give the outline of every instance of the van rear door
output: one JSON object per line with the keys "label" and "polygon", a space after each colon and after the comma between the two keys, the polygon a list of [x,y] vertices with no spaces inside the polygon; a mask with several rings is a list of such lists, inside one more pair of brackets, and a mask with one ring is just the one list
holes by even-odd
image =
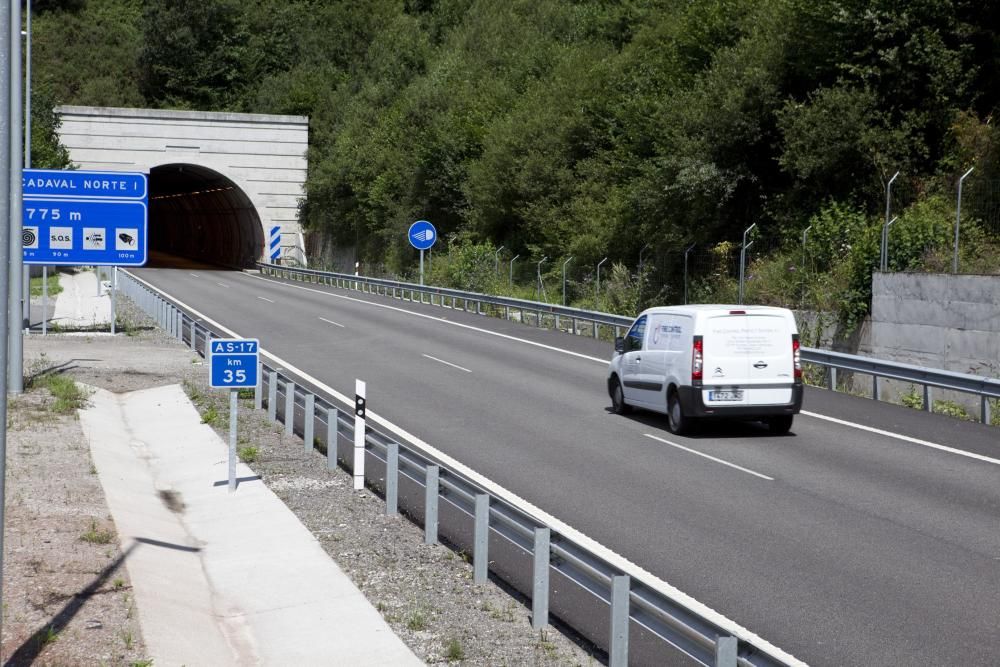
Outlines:
{"label": "van rear door", "polygon": [[704,369],[705,385],[716,385],[710,389],[706,388],[705,403],[757,405],[789,403],[791,399],[794,370],[790,317],[780,312],[757,312],[749,311],[733,311],[708,318],[704,344]]}

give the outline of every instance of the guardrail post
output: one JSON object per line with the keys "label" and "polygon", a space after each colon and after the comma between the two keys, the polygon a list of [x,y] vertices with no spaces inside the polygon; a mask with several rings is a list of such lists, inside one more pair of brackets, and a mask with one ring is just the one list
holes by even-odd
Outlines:
{"label": "guardrail post", "polygon": [[307,454],[312,453],[314,446],[314,431],[315,409],[315,395],[311,393],[307,393],[305,397],[305,404],[304,429],[303,427],[304,450]]}
{"label": "guardrail post", "polygon": [[738,642],[736,637],[726,636],[720,636],[716,638],[715,650],[715,667],[737,667],[737,656]]}
{"label": "guardrail post", "polygon": [[550,529],[546,527],[534,528],[532,614],[532,628],[539,631],[548,624],[549,580],[550,552]]}
{"label": "guardrail post", "polygon": [[873,400],[879,400],[879,375],[873,375],[873,383],[872,387],[873,397],[872,395]]}
{"label": "guardrail post", "polygon": [[991,404],[988,396],[981,395],[981,422],[984,424],[991,424]]}
{"label": "guardrail post", "polygon": [[837,369],[834,367],[829,367],[828,372],[828,389],[832,391],[837,391]]}
{"label": "guardrail post", "polygon": [[428,465],[426,470],[425,485],[425,537],[424,541],[425,545],[433,545],[438,543],[438,511],[439,489],[439,466],[435,465]]}
{"label": "guardrail post", "polygon": [[277,396],[278,374],[277,370],[272,370],[269,375],[268,390],[268,418],[272,421],[277,421]]}
{"label": "guardrail post", "polygon": [[[258,361],[257,368],[257,383],[254,389],[254,409],[260,411],[263,406],[263,364]],[[192,325],[192,334],[194,334],[194,328]],[[191,346],[194,350],[194,341]]]}
{"label": "guardrail post", "polygon": [[385,500],[386,500],[386,515],[391,516],[398,515],[399,445],[395,442],[390,442],[387,446],[386,475]]}
{"label": "guardrail post", "polygon": [[197,352],[197,336],[196,321],[192,319],[190,327],[190,346],[191,350]]}
{"label": "guardrail post", "polygon": [[923,387],[923,410],[929,412],[933,412],[932,389],[930,386],[925,384]]}
{"label": "guardrail post", "polygon": [[489,516],[490,506],[490,499],[488,494],[476,494],[475,503],[474,548],[474,584],[485,584],[488,577]]}
{"label": "guardrail post", "polygon": [[336,470],[338,458],[339,432],[339,410],[335,407],[331,407],[327,412],[327,433],[326,437],[327,459],[327,467],[328,471]]}
{"label": "guardrail post", "polygon": [[629,648],[630,580],[628,575],[612,576],[611,599],[611,624],[609,662],[609,667],[627,667]]}
{"label": "guardrail post", "polygon": [[355,415],[354,436],[353,477],[353,486],[356,491],[364,489],[365,474],[366,396],[366,383],[356,378]]}
{"label": "guardrail post", "polygon": [[594,320],[593,327],[593,335],[594,339],[598,339],[599,337],[599,323],[595,321]]}
{"label": "guardrail post", "polygon": [[578,329],[577,320],[574,316],[574,318],[572,318],[572,332],[573,336],[578,334]]}
{"label": "guardrail post", "polygon": [[294,420],[295,398],[295,383],[289,380],[285,385],[285,399],[284,418],[285,434],[289,436],[294,435]]}

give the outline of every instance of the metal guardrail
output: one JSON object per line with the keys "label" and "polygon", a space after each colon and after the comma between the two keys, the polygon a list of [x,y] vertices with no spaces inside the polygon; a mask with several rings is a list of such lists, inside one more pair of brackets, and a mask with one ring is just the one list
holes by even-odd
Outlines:
{"label": "metal guardrail", "polygon": [[[355,418],[355,406],[289,369],[265,351],[262,356],[273,361],[261,363],[261,386],[254,392],[256,409],[266,409],[270,418],[285,424],[287,433],[302,435],[306,452],[313,453],[314,442],[325,452],[330,469],[340,465],[355,471],[354,430],[359,422],[365,430],[364,465],[367,486],[383,493],[390,515],[402,509],[416,522],[424,523],[426,543],[436,543],[441,536],[453,547],[473,554],[476,582],[485,581],[487,570],[532,601],[532,627],[542,629],[553,615],[608,653],[610,666],[673,664],[684,655],[700,664],[721,667],[770,667],[805,664],[631,564],[627,572],[577,537],[536,517],[533,512],[482,486],[456,467],[439,460],[416,444],[402,441]],[[210,338],[231,337],[200,314],[184,308],[142,280],[122,270],[120,286],[126,296],[168,332],[203,356]],[[435,294],[451,295],[445,289]]]}
{"label": "metal guardrail", "polygon": [[[511,310],[519,312],[521,321],[526,323],[528,313],[534,314],[535,326],[544,326],[548,315],[554,329],[599,338],[601,325],[613,327],[615,338],[630,327],[635,318],[507,297],[482,294],[453,289],[418,285],[406,282],[260,263],[258,267],[262,273],[296,281],[310,282],[416,301],[442,306],[455,308],[458,301],[468,313],[471,304],[477,314],[497,314],[502,307],[504,319],[511,319]],[[872,375],[872,398],[880,399],[880,379],[898,380],[922,386],[923,392],[923,410],[933,411],[932,391],[936,388],[978,395],[980,399],[980,421],[985,424],[991,423],[991,400],[1000,399],[1000,379],[958,373],[861,356],[803,347],[801,351],[803,362],[828,368],[827,388],[836,391],[838,370]],[[494,309],[494,313],[484,312],[483,304]]]}

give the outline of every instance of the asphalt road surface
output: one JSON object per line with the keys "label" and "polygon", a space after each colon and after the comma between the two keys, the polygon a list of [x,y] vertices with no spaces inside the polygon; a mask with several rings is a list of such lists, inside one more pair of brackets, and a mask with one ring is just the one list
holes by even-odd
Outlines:
{"label": "asphalt road surface", "polygon": [[711,426],[688,438],[671,435],[662,416],[641,413],[625,417],[610,414],[605,382],[610,344],[456,311],[319,286],[285,283],[253,274],[196,268],[142,270],[138,275],[243,336],[259,338],[263,347],[345,394],[353,395],[355,377],[367,381],[369,408],[803,660],[816,665],[997,665],[1000,650],[1000,432],[993,428],[810,387],[789,436],[773,436],[757,423],[727,423]]}

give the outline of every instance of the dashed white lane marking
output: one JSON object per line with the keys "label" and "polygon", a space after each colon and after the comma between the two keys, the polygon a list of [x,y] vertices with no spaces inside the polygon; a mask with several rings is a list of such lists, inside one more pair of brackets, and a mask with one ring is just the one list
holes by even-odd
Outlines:
{"label": "dashed white lane marking", "polygon": [[191,275],[192,277],[199,278],[200,276],[198,274],[191,272],[188,274]]}
{"label": "dashed white lane marking", "polygon": [[217,282],[216,284],[224,288],[229,288],[229,285],[221,282]]}
{"label": "dashed white lane marking", "polygon": [[244,273],[242,275],[252,279],[261,280],[275,285],[307,291],[327,296],[394,311],[489,335],[560,353],[606,365],[608,360],[587,355],[493,331],[401,308],[350,297],[329,292],[286,283]]}
{"label": "dashed white lane marking", "polygon": [[325,322],[341,328],[345,328],[345,326],[344,325],[322,317],[319,317],[318,319]]}
{"label": "dashed white lane marking", "polygon": [[473,372],[471,370],[447,361],[431,356],[432,355],[423,354],[422,356],[426,358],[457,369],[469,373]]}
{"label": "dashed white lane marking", "polygon": [[741,471],[760,478],[770,481],[774,481],[774,478],[768,476],[730,462],[724,460],[661,438],[651,434],[643,434],[647,437],[668,445],[688,452]]}
{"label": "dashed white lane marking", "polygon": [[816,413],[801,410],[801,414],[838,424],[912,443],[941,451],[993,464],[1000,465],[1000,460],[986,456],[907,436],[876,428],[863,425]]}
{"label": "dashed white lane marking", "polygon": [[275,301],[265,297],[259,296],[258,296],[255,298],[271,303],[275,303]]}

